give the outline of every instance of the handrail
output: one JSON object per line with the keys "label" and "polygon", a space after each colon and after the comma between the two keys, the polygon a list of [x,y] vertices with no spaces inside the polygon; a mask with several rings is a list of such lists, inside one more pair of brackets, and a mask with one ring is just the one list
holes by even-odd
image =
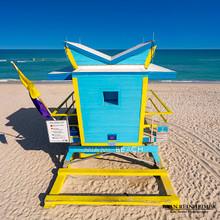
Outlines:
{"label": "handrail", "polygon": [[[153,90],[150,89],[150,90],[146,90],[152,92],[152,93],[163,106],[167,110],[167,112],[169,112],[169,114],[173,114],[172,111],[162,101],[155,93]],[[167,114],[168,114],[168,113]]]}
{"label": "handrail", "polygon": [[[59,107],[50,115],[55,116],[62,116],[57,114],[56,114],[61,108],[68,100],[74,93],[74,91],[60,104]],[[68,116],[66,115],[61,115],[64,116]]]}
{"label": "handrail", "polygon": [[52,113],[51,115],[54,116],[77,116],[77,114],[67,114],[63,113],[57,114]]}
{"label": "handrail", "polygon": [[[73,105],[74,105],[75,101],[73,101],[73,102],[68,108],[65,112],[64,114],[67,114]],[[63,117],[59,120],[61,120],[66,116],[61,116]]]}
{"label": "handrail", "polygon": [[[160,111],[156,105],[150,97],[149,99],[155,108],[158,112],[158,113],[162,118],[164,121],[165,122],[167,123],[167,119],[163,116],[163,112],[160,112]],[[156,114],[155,112],[154,115]],[[172,113],[171,112],[171,114],[172,114]],[[153,114],[152,113],[152,115],[153,115]]]}
{"label": "handrail", "polygon": [[[152,127],[152,125],[150,124],[144,124],[143,128],[144,126],[144,128],[148,128]],[[154,127],[157,127],[157,124],[153,124],[153,126]]]}
{"label": "handrail", "polygon": [[[150,101],[153,105],[157,112],[153,112],[145,113],[145,117],[147,115],[160,115],[162,117],[163,121],[167,123],[167,119],[162,115],[169,114],[173,114],[173,113],[162,101],[156,94],[153,90],[149,89],[147,91],[151,92],[154,96],[167,111],[168,112],[161,112],[154,102],[152,98],[147,98],[147,100],[151,100]],[[144,126],[142,127],[147,128],[157,127],[157,124],[144,124]]]}

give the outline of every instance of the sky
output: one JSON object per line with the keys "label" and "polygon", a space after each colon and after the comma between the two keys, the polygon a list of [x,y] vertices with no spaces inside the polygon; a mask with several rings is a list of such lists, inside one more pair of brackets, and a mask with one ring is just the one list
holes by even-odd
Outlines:
{"label": "sky", "polygon": [[68,41],[79,42],[90,47],[98,49],[125,49],[147,40],[152,40],[153,31],[158,49],[220,49],[220,0],[199,1],[195,0],[177,0],[173,1],[165,0],[128,0],[124,1],[116,0],[77,0],[27,0],[0,0],[0,49],[63,49],[62,41],[67,38]]}

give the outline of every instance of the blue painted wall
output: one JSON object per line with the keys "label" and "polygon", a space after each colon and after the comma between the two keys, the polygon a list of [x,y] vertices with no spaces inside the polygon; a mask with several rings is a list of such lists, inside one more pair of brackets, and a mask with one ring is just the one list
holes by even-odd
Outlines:
{"label": "blue painted wall", "polygon": [[71,50],[73,56],[78,66],[79,65],[105,65],[105,63],[91,58],[81,54],[73,50]]}
{"label": "blue painted wall", "polygon": [[[147,51],[142,52],[137,55],[134,55],[130,56],[130,53],[129,57],[121,61],[120,60],[124,58],[125,58],[125,56],[128,56],[126,53],[126,55],[118,58],[112,61],[111,64],[123,64],[125,65],[130,64],[134,65],[137,64],[144,65],[146,59],[149,52],[149,48]],[[106,63],[104,62],[99,61],[86,56],[73,50],[71,50],[72,53],[77,64],[78,65],[106,65]]]}
{"label": "blue painted wall", "polygon": [[126,65],[144,65],[145,62],[148,55],[150,49],[146,51],[134,56],[132,56],[116,64],[123,65],[121,64]]}
{"label": "blue painted wall", "polygon": [[[117,134],[117,143],[134,143],[138,142],[139,131],[140,115],[141,103],[142,87],[143,75],[106,75],[77,75],[78,81],[80,99],[85,139],[85,143],[108,143],[108,134]],[[103,92],[112,92],[118,92],[118,105],[104,102],[104,97]],[[114,98],[115,100],[115,93]]]}
{"label": "blue painted wall", "polygon": [[[133,55],[132,53],[128,54],[125,55],[115,59],[112,62],[112,64],[133,64],[131,65],[139,64],[143,65],[144,64],[148,54],[150,50],[151,49],[149,49],[145,51],[142,51],[140,50],[144,48],[140,48],[139,50],[135,51],[134,51]],[[138,51],[141,52],[137,54]]]}

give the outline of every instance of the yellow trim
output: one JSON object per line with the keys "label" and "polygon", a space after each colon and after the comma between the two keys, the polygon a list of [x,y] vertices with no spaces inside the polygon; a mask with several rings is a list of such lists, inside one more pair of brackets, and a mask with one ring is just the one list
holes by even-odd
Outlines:
{"label": "yellow trim", "polygon": [[[88,154],[83,153],[79,153],[80,157],[80,158],[84,158],[93,157],[95,154],[93,153],[94,154],[90,154],[86,153]],[[101,158],[101,156],[97,156],[96,158]],[[99,153],[95,153],[97,154],[95,155],[101,154]]]}
{"label": "yellow trim", "polygon": [[161,104],[167,111],[167,113],[161,113],[164,114],[174,114],[172,112],[162,101],[156,94],[153,90],[149,89],[150,90],[146,90],[152,92],[152,93],[157,99]]}
{"label": "yellow trim", "polygon": [[148,68],[153,56],[157,46],[153,46],[155,47],[151,48],[146,59],[145,64],[144,65],[146,70]]}
{"label": "yellow trim", "polygon": [[[179,198],[175,194],[173,190],[172,186],[169,180],[167,171],[164,169],[81,169],[59,168],[58,175],[53,187],[52,188],[50,194],[45,198],[45,202],[44,207],[47,208],[53,207],[58,204],[70,204],[93,205],[171,205],[177,207],[180,203]],[[114,195],[116,196],[111,196],[101,195],[103,196],[95,195],[88,196],[80,195],[61,195],[59,194],[66,177],[66,176],[70,175],[87,175],[122,176],[157,176],[161,177],[167,196],[143,196],[139,195],[133,196],[120,196]]]}
{"label": "yellow trim", "polygon": [[58,204],[62,204],[81,205],[167,205],[178,206],[180,202],[179,203],[179,198],[176,196],[84,196],[62,195],[50,195],[46,197],[44,208],[49,208],[53,207]]}
{"label": "yellow trim", "polygon": [[[74,90],[75,97],[75,101],[77,113],[77,120],[78,118],[80,137],[82,147],[83,146],[109,146],[109,144],[107,143],[85,143],[84,131],[83,126],[82,115],[81,110],[79,93],[78,88],[78,83],[77,78],[72,78]],[[143,144],[143,139],[144,123],[145,111],[147,91],[148,79],[148,77],[143,77],[142,99],[141,106],[140,129],[139,127],[139,141],[136,143],[116,143],[116,146],[142,146]]]}
{"label": "yellow trim", "polygon": [[[54,109],[54,112],[51,114],[54,116],[75,116],[71,114],[72,115],[68,114],[67,113],[69,112],[65,112],[65,114],[60,115],[62,114],[57,114],[57,113],[62,107],[66,102],[67,104],[67,102],[69,99],[74,93],[75,92],[72,92],[58,107],[55,111]],[[73,106],[74,102],[70,105]]]}
{"label": "yellow trim", "polygon": [[158,156],[160,160],[160,162],[163,168],[164,168],[164,165],[158,153]]}
{"label": "yellow trim", "polygon": [[74,93],[75,99],[76,108],[77,116],[78,121],[79,129],[81,144],[82,145],[84,146],[85,142],[84,134],[83,125],[81,110],[80,99],[78,87],[78,82],[77,78],[72,78],[73,84]]}
{"label": "yellow trim", "polygon": [[[147,128],[151,128],[152,126],[151,124],[144,124],[144,126],[142,127]],[[153,127],[157,127],[157,124],[153,124],[153,126]]]}
{"label": "yellow trim", "polygon": [[58,172],[58,176],[61,175],[91,175],[118,176],[160,176],[164,175],[166,176],[168,175],[167,170],[163,169],[89,169],[71,168],[60,168]]}
{"label": "yellow trim", "polygon": [[141,108],[140,117],[139,134],[139,144],[141,144],[142,146],[143,138],[144,125],[145,119],[145,112],[147,97],[147,93],[148,81],[148,77],[143,77],[142,91]]}
{"label": "yellow trim", "polygon": [[170,114],[174,114],[171,112],[152,112],[150,113],[145,113],[145,115],[157,115]]}
{"label": "yellow trim", "polygon": [[168,177],[169,176],[161,176],[161,179],[167,195],[175,195],[174,190],[172,186]]}
{"label": "yellow trim", "polygon": [[68,58],[72,65],[74,69],[78,69],[77,63],[76,62],[69,48],[68,47],[64,47],[66,53]]}
{"label": "yellow trim", "polygon": [[167,123],[167,119],[162,115],[169,114],[173,114],[173,112],[171,112],[171,111],[162,101],[156,94],[154,91],[149,89],[150,90],[146,90],[150,92],[154,95],[154,96],[167,111],[168,112],[161,112],[154,102],[151,98],[147,98],[147,100],[149,100],[157,111],[158,112],[153,112],[145,113],[145,115],[160,115],[164,121],[165,122]]}
{"label": "yellow trim", "polygon": [[66,176],[64,175],[58,175],[54,184],[51,190],[50,194],[59,194],[61,190],[62,186],[64,183]]}
{"label": "yellow trim", "polygon": [[77,114],[63,114],[51,113],[51,116],[77,116]]}

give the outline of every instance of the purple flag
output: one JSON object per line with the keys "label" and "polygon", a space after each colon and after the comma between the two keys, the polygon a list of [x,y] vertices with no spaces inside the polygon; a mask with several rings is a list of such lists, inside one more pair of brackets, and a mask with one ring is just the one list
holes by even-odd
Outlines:
{"label": "purple flag", "polygon": [[50,115],[48,111],[45,107],[42,102],[41,102],[37,99],[33,99],[31,98],[32,101],[40,113],[43,117],[48,119],[49,120],[50,119]]}

